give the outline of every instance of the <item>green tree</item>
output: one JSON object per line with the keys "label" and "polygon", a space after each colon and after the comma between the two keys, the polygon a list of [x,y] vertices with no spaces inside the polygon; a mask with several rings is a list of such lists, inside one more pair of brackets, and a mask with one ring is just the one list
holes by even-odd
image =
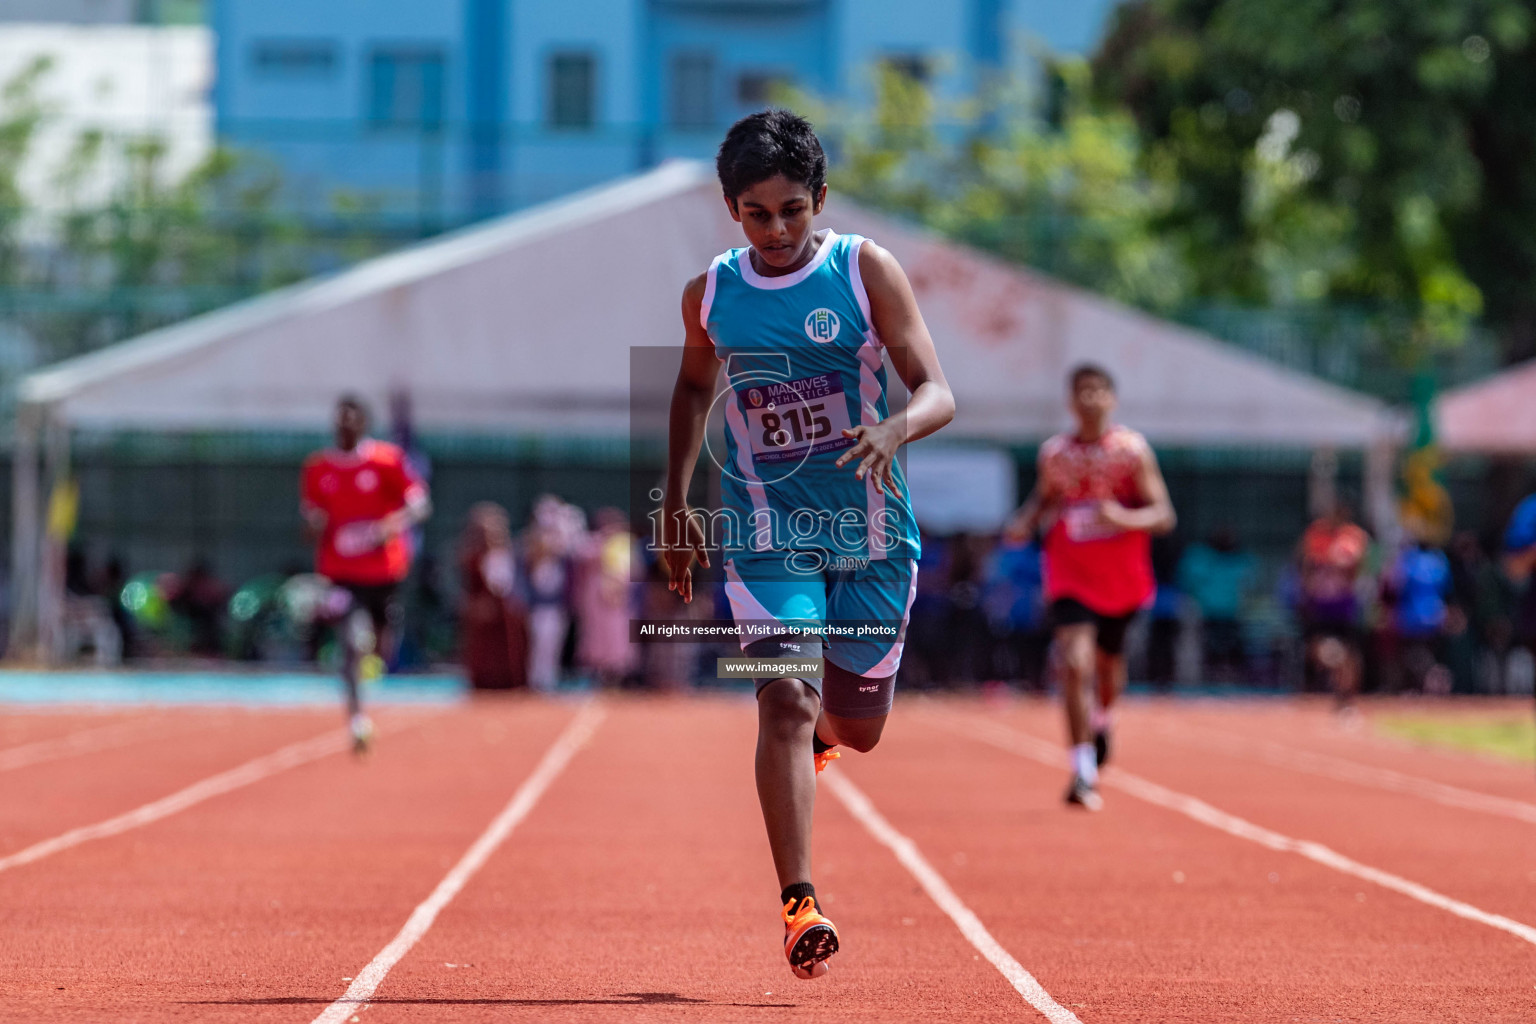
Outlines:
{"label": "green tree", "polygon": [[1533,5],[1525,0],[1141,0],[1124,5],[1093,63],[1098,97],[1130,109],[1144,141],[1144,167],[1156,167],[1178,186],[1160,226],[1180,247],[1198,296],[1252,304],[1353,303],[1402,312],[1413,326],[1404,340],[1410,359],[1459,342],[1482,314],[1502,334],[1507,357],[1536,354],[1536,294],[1528,287],[1536,268],[1536,180],[1528,169],[1536,118],[1533,106]]}
{"label": "green tree", "polygon": [[[29,168],[34,180],[46,175],[64,206],[62,213],[33,208],[20,184],[23,168],[36,159],[34,142],[53,114],[38,96],[52,63],[39,58],[0,87],[0,313],[36,338],[44,358],[53,359],[85,351],[302,277],[314,270],[315,257],[310,235],[299,220],[280,211],[281,180],[274,166],[218,146],[189,171],[175,176],[167,170],[167,145],[155,135],[109,136],[97,129],[85,130],[70,141],[64,158],[56,168]],[[100,195],[101,181],[112,182],[107,195]]]}
{"label": "green tree", "polygon": [[1124,112],[1099,110],[1089,99],[1087,67],[1079,61],[1054,65],[1060,88],[1048,116],[1040,113],[1024,83],[1009,79],[993,81],[985,95],[942,109],[921,84],[890,69],[881,69],[873,112],[813,111],[819,123],[828,125],[835,148],[833,185],[866,204],[905,216],[943,234],[1119,299],[1154,309],[1171,310],[1184,300],[1188,280],[1176,249],[1153,230],[1173,200],[1172,183],[1143,161],[1136,126]]}
{"label": "green tree", "polygon": [[[100,313],[85,309],[65,331],[73,335],[73,349],[87,348],[305,277],[307,232],[296,218],[282,213],[278,205],[280,178],[275,169],[224,148],[215,148],[187,174],[173,181],[165,172],[166,147],[161,139],[150,136],[121,140],[119,154],[123,170],[111,194],[103,202],[73,207],[59,220],[55,252],[40,283],[50,291],[98,295],[107,301]],[[66,168],[65,177],[87,177],[105,148],[87,135],[75,147],[81,163]]]}
{"label": "green tree", "polygon": [[47,113],[36,93],[36,85],[48,72],[52,63],[44,57],[31,62],[0,86],[0,285],[11,282],[20,270],[21,236],[26,206],[19,181],[21,171],[37,131]]}

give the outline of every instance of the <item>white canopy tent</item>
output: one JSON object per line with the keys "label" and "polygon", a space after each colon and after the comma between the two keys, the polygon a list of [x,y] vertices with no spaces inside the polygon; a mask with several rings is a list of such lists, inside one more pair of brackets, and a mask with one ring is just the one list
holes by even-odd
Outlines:
{"label": "white canopy tent", "polygon": [[1447,391],[1439,397],[1434,410],[1437,443],[1447,452],[1522,455],[1536,454],[1536,359],[1470,384]]}
{"label": "white canopy tent", "polygon": [[[675,162],[639,176],[372,260],[332,277],[284,289],[34,373],[21,383],[15,464],[13,649],[46,648],[59,600],[40,526],[43,493],[68,475],[68,433],[74,426],[167,431],[317,427],[343,390],[380,402],[396,391],[408,391],[419,430],[622,437],[631,425],[631,348],[678,346],[680,286],[721,250],[742,243],[707,165]],[[1063,378],[1070,366],[1089,360],[1106,365],[1118,378],[1123,416],[1157,443],[1196,446],[1267,445],[1317,449],[1378,447],[1399,432],[1398,421],[1382,403],[1284,368],[1200,334],[919,232],[842,201],[833,202],[822,223],[872,237],[897,255],[911,278],[958,401],[959,413],[944,437],[1017,443],[1046,436],[1064,425]]]}

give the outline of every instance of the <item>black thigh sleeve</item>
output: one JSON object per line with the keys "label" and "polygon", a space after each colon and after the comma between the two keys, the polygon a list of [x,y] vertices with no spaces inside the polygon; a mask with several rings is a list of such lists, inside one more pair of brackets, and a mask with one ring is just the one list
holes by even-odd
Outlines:
{"label": "black thigh sleeve", "polygon": [[[765,660],[793,660],[822,659],[823,655],[822,645],[819,640],[789,635],[780,635],[754,641],[743,650],[744,656]],[[810,678],[797,676],[821,697],[823,690],[823,679],[814,677]],[[760,692],[765,685],[784,676],[755,677],[756,690]],[[831,668],[822,660],[826,668]]]}

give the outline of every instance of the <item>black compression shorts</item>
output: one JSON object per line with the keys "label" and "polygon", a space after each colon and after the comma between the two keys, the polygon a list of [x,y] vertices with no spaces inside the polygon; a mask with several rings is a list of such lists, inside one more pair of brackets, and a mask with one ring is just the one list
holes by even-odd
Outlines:
{"label": "black compression shorts", "polygon": [[1137,613],[1133,612],[1118,616],[1111,616],[1100,614],[1074,598],[1062,598],[1054,601],[1050,607],[1050,619],[1053,627],[1086,624],[1094,624],[1096,631],[1095,643],[1098,649],[1107,655],[1116,656],[1123,654],[1126,631]]}

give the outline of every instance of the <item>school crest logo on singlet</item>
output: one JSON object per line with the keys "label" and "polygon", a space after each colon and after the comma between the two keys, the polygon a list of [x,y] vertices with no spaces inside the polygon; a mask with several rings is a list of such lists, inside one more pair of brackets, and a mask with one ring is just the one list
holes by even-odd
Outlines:
{"label": "school crest logo on singlet", "polygon": [[805,322],[805,332],[812,341],[820,343],[829,343],[837,338],[840,330],[840,319],[834,312],[826,308],[819,308],[812,311],[808,316]]}

